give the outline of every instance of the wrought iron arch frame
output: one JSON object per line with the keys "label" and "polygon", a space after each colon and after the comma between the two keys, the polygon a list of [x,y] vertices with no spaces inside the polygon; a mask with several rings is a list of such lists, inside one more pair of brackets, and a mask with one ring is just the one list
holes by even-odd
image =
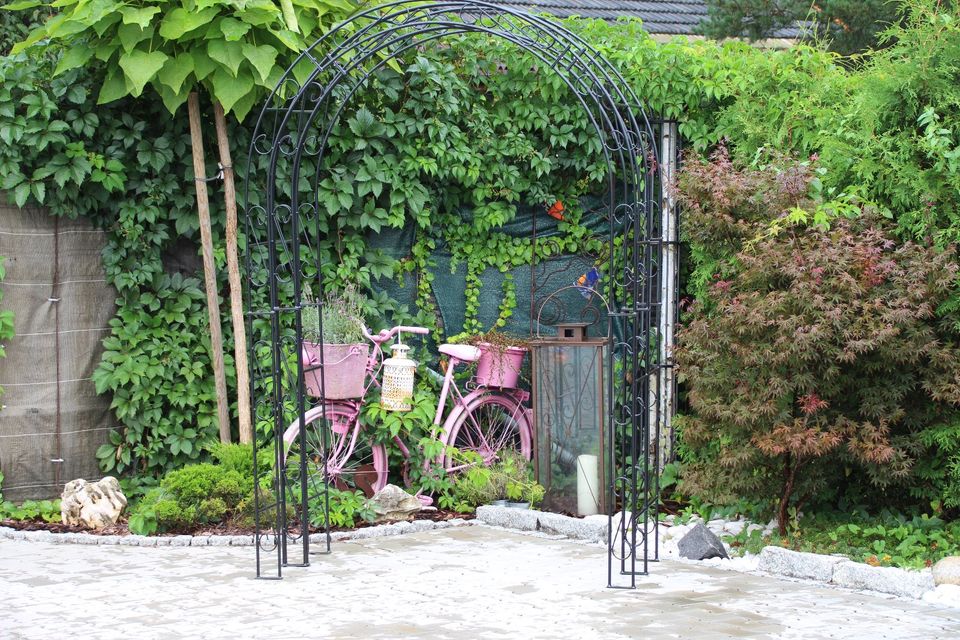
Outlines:
{"label": "wrought iron arch frame", "polygon": [[[619,72],[585,41],[552,20],[480,1],[421,2],[402,0],[363,11],[331,30],[298,57],[286,71],[262,109],[253,134],[244,186],[249,351],[253,421],[258,426],[254,449],[257,577],[281,578],[283,566],[309,566],[308,508],[302,508],[299,520],[287,517],[283,431],[291,419],[305,415],[304,367],[298,355],[303,338],[302,309],[310,304],[303,287],[308,281],[324,291],[316,244],[321,237],[318,188],[328,139],[354,94],[383,66],[410,49],[444,37],[476,32],[500,38],[531,54],[559,76],[581,104],[598,137],[607,167],[605,200],[610,244],[605,316],[608,339],[606,409],[609,472],[605,482],[610,508],[608,523],[608,587],[633,587],[656,555],[656,534],[647,536],[656,505],[656,480],[651,461],[651,444],[659,441],[659,418],[647,409],[658,393],[652,378],[660,360],[656,335],[659,290],[658,267],[664,244],[659,228],[662,185],[659,177],[656,126]],[[299,190],[304,157],[317,163],[310,184],[313,202],[301,202]],[[301,456],[299,470],[302,506],[308,503],[305,460]],[[276,552],[276,574],[266,575],[263,562]],[[300,562],[290,562],[291,545],[302,549]],[[292,300],[281,299],[281,289],[292,292]],[[330,552],[329,529],[321,541]],[[306,447],[304,430],[300,430],[300,446]]]}

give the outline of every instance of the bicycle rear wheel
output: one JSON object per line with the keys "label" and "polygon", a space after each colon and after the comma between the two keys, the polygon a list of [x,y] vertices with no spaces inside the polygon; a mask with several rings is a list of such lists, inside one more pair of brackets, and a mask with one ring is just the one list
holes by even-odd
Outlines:
{"label": "bicycle rear wheel", "polygon": [[[301,442],[299,421],[292,423],[284,433],[284,471],[288,498],[295,506],[302,501],[302,488],[305,481],[308,500],[324,493],[324,472],[327,472],[329,486],[345,491],[359,490],[369,497],[387,484],[387,454],[384,446],[373,442],[357,424],[358,410],[354,404],[327,402],[325,411],[319,407],[306,413],[304,431],[305,445]],[[305,477],[301,477],[300,460],[305,460]]]}
{"label": "bicycle rear wheel", "polygon": [[[510,450],[520,453],[527,461],[532,458],[532,425],[527,409],[514,397],[491,392],[476,399],[460,414],[449,428],[447,443],[461,451],[471,451],[480,455],[486,465],[491,465],[500,457],[501,451]],[[444,454],[443,465],[446,470],[451,473],[458,471],[458,462],[450,454]]]}

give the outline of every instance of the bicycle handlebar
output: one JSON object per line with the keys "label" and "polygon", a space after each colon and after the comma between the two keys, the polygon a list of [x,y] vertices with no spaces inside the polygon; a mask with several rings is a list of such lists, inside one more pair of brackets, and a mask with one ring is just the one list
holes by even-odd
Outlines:
{"label": "bicycle handlebar", "polygon": [[366,338],[378,345],[383,343],[402,332],[425,335],[429,333],[429,329],[421,327],[407,326],[398,326],[380,331],[377,335],[372,335],[364,326],[363,333]]}
{"label": "bicycle handlebar", "polygon": [[394,328],[399,332],[404,332],[424,335],[429,334],[430,330],[427,328],[422,327],[404,326],[399,326]]}

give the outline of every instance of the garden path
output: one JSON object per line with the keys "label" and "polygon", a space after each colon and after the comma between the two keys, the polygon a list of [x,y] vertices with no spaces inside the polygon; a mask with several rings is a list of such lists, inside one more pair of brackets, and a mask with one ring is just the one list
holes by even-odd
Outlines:
{"label": "garden path", "polygon": [[252,547],[160,548],[72,545],[0,540],[0,638],[139,638],[458,638],[738,638],[868,638],[960,638],[960,610],[676,562],[656,563],[634,592],[605,589],[605,552],[603,547],[526,535],[478,525],[409,535],[335,543],[333,555],[315,555],[311,568],[286,570],[284,581],[254,581]]}

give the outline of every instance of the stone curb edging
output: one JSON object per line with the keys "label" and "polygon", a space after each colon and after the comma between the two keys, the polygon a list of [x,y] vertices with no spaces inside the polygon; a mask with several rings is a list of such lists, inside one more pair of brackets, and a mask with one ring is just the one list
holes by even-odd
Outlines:
{"label": "stone curb edging", "polygon": [[812,580],[859,591],[868,590],[908,598],[921,599],[925,593],[937,588],[931,571],[914,571],[892,567],[876,567],[862,563],[853,562],[844,557],[800,552],[768,545],[762,549],[757,570],[776,575]]}
{"label": "stone curb edging", "polygon": [[[931,570],[915,571],[891,567],[875,567],[862,563],[853,562],[844,557],[798,552],[774,546],[765,546],[759,556],[755,570],[775,576],[804,579],[858,591],[872,591],[912,599],[925,599],[925,595],[937,588]],[[476,521],[485,525],[529,532],[537,532],[592,542],[605,543],[607,538],[608,517],[604,515],[577,518],[546,512],[489,506],[481,506],[476,511]],[[661,559],[669,559],[662,554]]]}
{"label": "stone curb edging", "polygon": [[[254,546],[254,535],[248,535],[179,535],[175,536],[101,535],[82,533],[55,533],[43,530],[26,531],[0,526],[0,540],[17,540],[58,544],[70,544],[116,546],[161,547],[222,547],[226,546],[249,547]],[[400,535],[472,525],[472,521],[455,518],[447,521],[418,520],[407,522],[399,522],[362,528],[351,531],[334,532],[330,533],[331,541],[358,540]],[[315,533],[310,535],[311,543],[317,544],[325,542],[325,533]]]}
{"label": "stone curb edging", "polygon": [[608,516],[604,515],[587,516],[583,518],[575,518],[559,514],[535,510],[510,508],[487,505],[476,508],[476,521],[488,525],[523,531],[533,531],[593,542],[607,542]]}

